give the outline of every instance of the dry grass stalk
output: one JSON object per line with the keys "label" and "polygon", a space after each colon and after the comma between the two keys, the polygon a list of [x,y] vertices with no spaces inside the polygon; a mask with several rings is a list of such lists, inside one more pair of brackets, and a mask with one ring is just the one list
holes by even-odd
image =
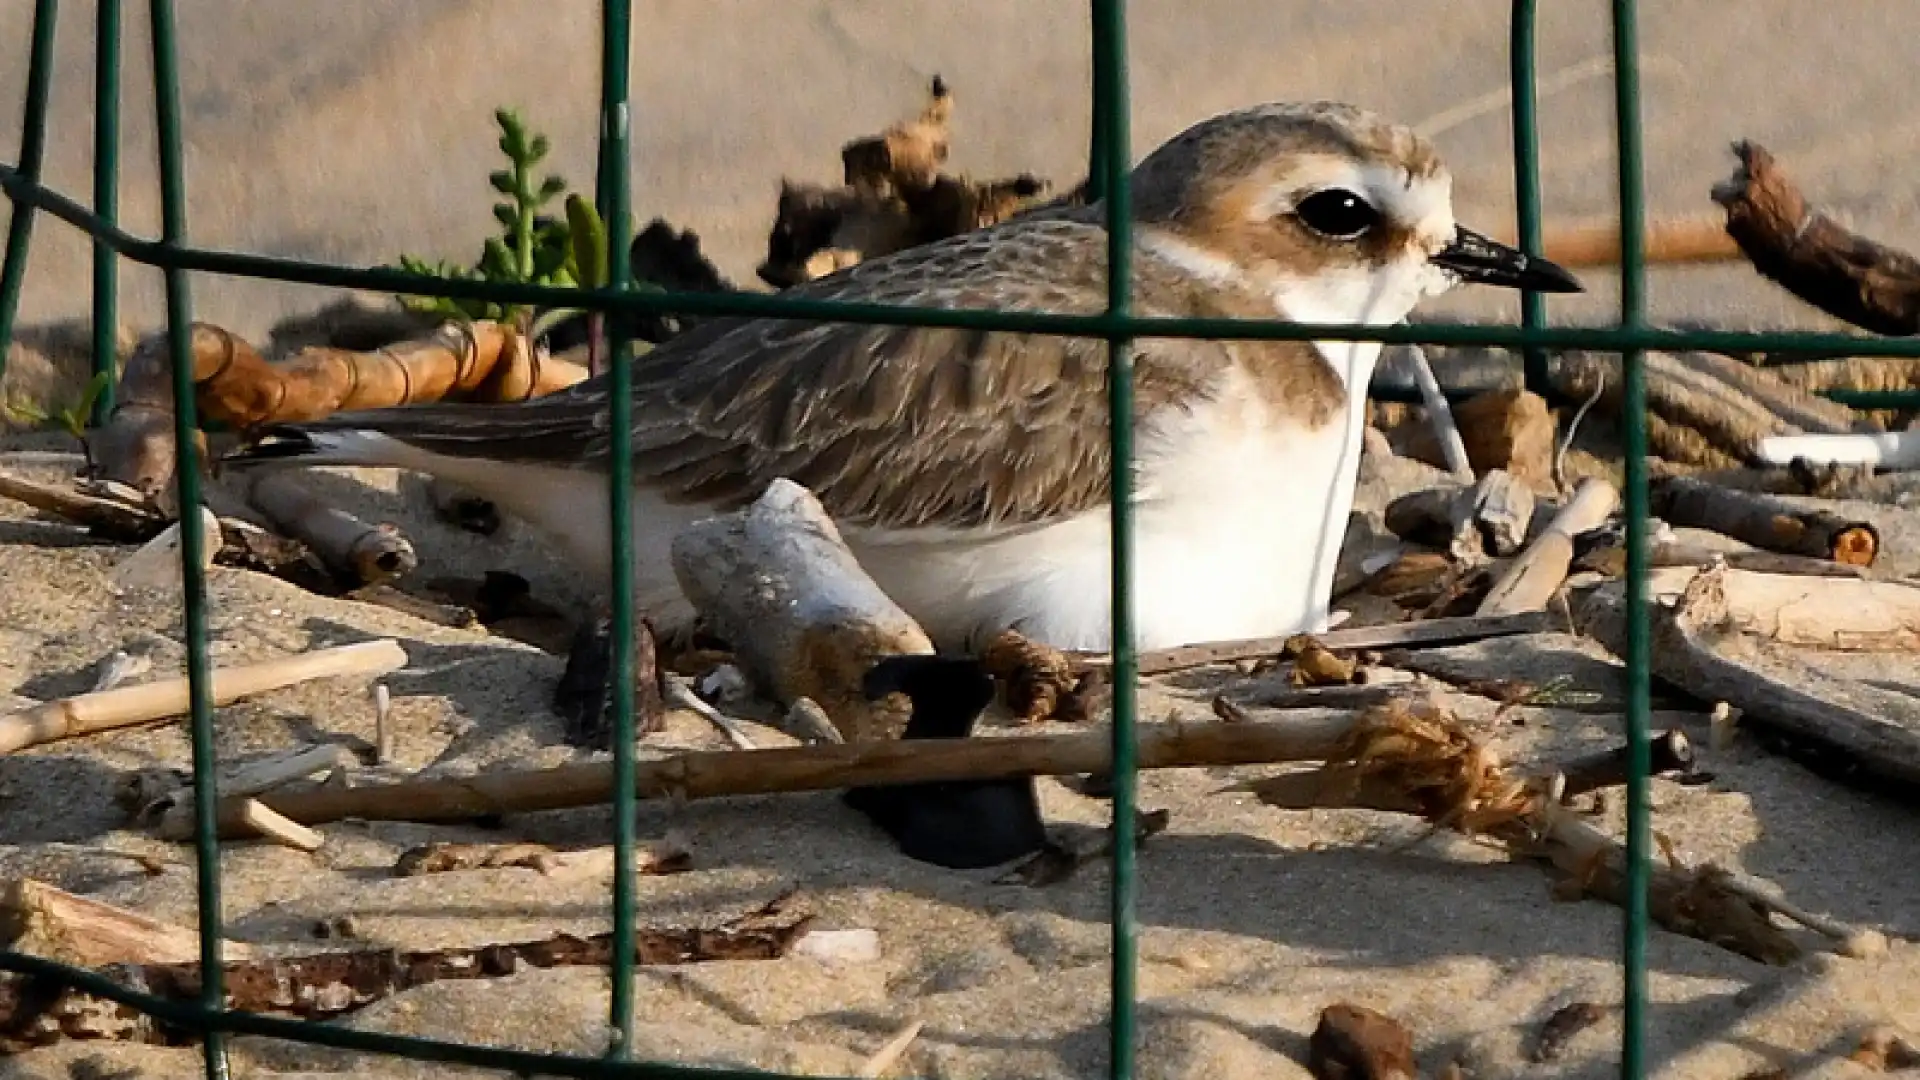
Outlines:
{"label": "dry grass stalk", "polygon": [[[40,744],[177,717],[190,709],[188,680],[183,677],[69,697],[0,717],[0,755]],[[242,698],[316,679],[384,674],[404,666],[407,656],[396,641],[385,639],[330,648],[254,664],[212,670],[210,695],[216,708]]]}
{"label": "dry grass stalk", "polygon": [[[1470,736],[1458,720],[1433,700],[1401,699],[1369,711],[1358,718],[1337,749],[1319,768],[1237,785],[1233,790],[1251,790],[1264,802],[1285,808],[1351,807],[1416,814],[1439,828],[1495,840],[1517,856],[1547,860],[1567,874],[1572,895],[1592,896],[1618,904],[1624,901],[1624,851],[1616,841],[1559,809],[1559,777],[1519,777],[1506,768],[1492,749]],[[1782,965],[1799,955],[1799,949],[1748,896],[1724,886],[1724,874],[1711,867],[1688,869],[1676,865],[1656,868],[1650,888],[1654,922],[1669,930],[1709,941],[1763,962]]]}
{"label": "dry grass stalk", "polygon": [[[1322,647],[1337,650],[1373,649],[1461,644],[1493,638],[1552,631],[1563,627],[1564,619],[1544,611],[1531,611],[1511,615],[1438,618],[1423,621],[1339,629],[1316,635]],[[1278,656],[1285,652],[1290,636],[1196,644],[1143,652],[1137,658],[1137,672],[1142,676],[1158,675],[1211,665]],[[1066,653],[1077,669],[1109,669],[1111,658],[1101,653]]]}

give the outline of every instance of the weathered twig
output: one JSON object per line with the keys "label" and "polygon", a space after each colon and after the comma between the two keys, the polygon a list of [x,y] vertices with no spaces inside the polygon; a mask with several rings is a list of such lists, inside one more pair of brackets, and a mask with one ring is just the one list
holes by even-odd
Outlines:
{"label": "weathered twig", "polygon": [[863,1063],[855,1075],[863,1080],[876,1080],[884,1075],[898,1062],[915,1040],[923,1025],[922,1021],[916,1020],[907,1024],[869,1057]]}
{"label": "weathered twig", "polygon": [[874,583],[841,540],[840,533],[810,491],[789,481],[777,480],[746,510],[697,522],[673,539],[672,562],[676,578],[713,633],[734,647],[736,659],[751,679],[783,706],[804,695],[821,706],[849,741],[895,737],[904,729],[908,710],[897,694],[869,702],[862,689],[862,679],[876,660],[889,655],[933,653],[933,645],[919,625]]}
{"label": "weathered twig", "polygon": [[314,829],[292,822],[254,798],[240,799],[238,813],[242,824],[252,833],[293,849],[309,853],[319,850],[324,844],[324,835]]}
{"label": "weathered twig", "polygon": [[[0,755],[39,744],[176,717],[189,710],[189,682],[184,677],[66,698],[0,717]],[[386,639],[330,648],[266,662],[211,671],[210,695],[216,707],[256,694],[320,678],[383,674],[405,666],[406,655],[396,641]]]}
{"label": "weathered twig", "polygon": [[[252,959],[224,964],[225,1007],[240,1011],[289,1014],[306,1020],[341,1016],[406,989],[441,980],[502,977],[521,967],[607,966],[613,958],[611,933],[582,938],[563,934],[541,940],[426,951],[366,950]],[[127,1007],[73,989],[0,974],[0,1052],[13,1053],[67,1039],[102,1039],[170,1045],[190,1045],[194,1036]],[[686,964],[720,960],[774,959],[784,955],[804,932],[811,917],[786,913],[778,901],[716,928],[635,928],[636,959],[646,965]],[[114,965],[101,973],[116,983],[176,1002],[196,1001],[202,983],[197,963]]]}
{"label": "weathered twig", "polygon": [[1877,556],[1880,538],[1877,529],[1869,522],[1848,519],[1824,510],[1801,510],[1770,496],[1709,484],[1687,476],[1665,476],[1650,485],[1650,512],[1675,526],[1705,528],[1769,551],[1817,558],[1870,567]]}
{"label": "weathered twig", "polygon": [[1573,559],[1573,537],[1602,525],[1617,506],[1618,494],[1608,481],[1594,476],[1583,481],[1546,530],[1504,569],[1477,610],[1479,616],[1504,615],[1543,609],[1565,581]]}
{"label": "weathered twig", "polygon": [[[1338,650],[1371,649],[1459,644],[1492,638],[1546,632],[1564,628],[1564,619],[1543,610],[1489,617],[1475,616],[1369,626],[1330,631],[1316,637],[1323,647]],[[1281,655],[1292,635],[1280,637],[1188,645],[1141,653],[1137,659],[1140,676],[1163,674],[1216,664]],[[1111,662],[1105,654],[1067,653],[1078,669],[1107,668]]]}
{"label": "weathered twig", "polygon": [[[1111,765],[1111,739],[1103,730],[1062,735],[850,742],[846,744],[686,753],[637,763],[635,791],[639,798],[705,798],[919,783],[1105,772]],[[601,804],[612,800],[612,763],[586,762],[539,770],[505,771],[460,777],[424,778],[344,789],[284,790],[260,793],[261,801],[292,820],[313,826],[346,818],[456,823],[483,817]],[[1150,769],[1323,759],[1352,725],[1350,717],[1336,715],[1272,724],[1205,723],[1144,725],[1139,734],[1139,767]],[[219,816],[222,837],[248,836],[231,800],[223,800]]]}
{"label": "weathered twig", "polygon": [[1474,482],[1475,474],[1450,405],[1435,377],[1424,350],[1417,344],[1406,347],[1414,380],[1435,439],[1441,450],[1447,469],[1456,481],[1469,485]]}
{"label": "weathered twig", "polygon": [[688,685],[685,679],[668,673],[665,677],[667,682],[666,706],[688,709],[705,719],[724,735],[732,745],[741,750],[755,750],[758,746],[740,722],[722,712],[699,697]]}
{"label": "weathered twig", "polygon": [[1726,230],[1759,272],[1805,302],[1835,317],[1876,333],[1905,337],[1920,331],[1920,260],[1847,230],[1825,214],[1812,210],[1804,197],[1765,148],[1748,140],[1732,146],[1741,164],[1732,176],[1714,188],[1711,197],[1727,211]]}

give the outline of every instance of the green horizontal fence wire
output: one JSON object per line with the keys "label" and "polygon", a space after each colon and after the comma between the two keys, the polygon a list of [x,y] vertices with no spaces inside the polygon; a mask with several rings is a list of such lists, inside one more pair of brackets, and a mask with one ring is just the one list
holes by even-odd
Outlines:
{"label": "green horizontal fence wire", "polygon": [[[432,278],[388,269],[350,267],[188,247],[175,27],[171,0],[150,0],[162,200],[162,236],[144,240],[117,226],[121,0],[97,0],[93,210],[40,183],[58,0],[36,0],[18,162],[0,168],[0,187],[13,205],[0,278],[0,374],[17,312],[34,216],[45,212],[92,237],[95,369],[113,371],[118,258],[164,271],[168,336],[176,356],[187,353],[191,272],[418,295],[579,308],[617,314],[745,315],[1098,337],[1109,341],[1113,518],[1114,769],[1112,919],[1111,1077],[1130,1080],[1134,1070],[1136,865],[1131,822],[1136,795],[1131,483],[1131,339],[1139,337],[1366,341],[1519,349],[1528,386],[1545,391],[1546,353],[1557,348],[1623,355],[1629,581],[1645,581],[1647,522],[1644,351],[1920,356],[1920,341],[1829,333],[1665,330],[1648,325],[1635,0],[1613,0],[1623,287],[1619,324],[1601,327],[1548,327],[1543,296],[1527,294],[1520,327],[1477,325],[1350,327],[1253,320],[1139,318],[1131,315],[1128,95],[1124,14],[1120,0],[1092,0],[1095,109],[1090,134],[1089,191],[1107,200],[1109,303],[1101,315],[1075,316],[802,301],[778,296],[631,291],[627,245],[611,244],[607,287],[587,290]],[[614,551],[614,702],[616,805],[615,941],[608,1059],[543,1054],[362,1031],[226,1010],[217,961],[221,927],[204,575],[199,570],[206,543],[197,513],[182,515],[183,596],[190,682],[203,992],[197,1004],[169,1001],[126,989],[93,972],[0,950],[0,969],[72,986],[204,1037],[208,1076],[224,1077],[223,1034],[246,1034],[406,1058],[532,1074],[589,1078],[618,1076],[731,1080],[770,1074],[633,1062],[633,748],[630,477],[631,356],[618,319],[608,319],[615,466],[609,489]],[[1622,1076],[1643,1076],[1645,1063],[1648,807],[1649,644],[1645,593],[1629,591],[1628,710],[1629,747],[1628,896],[1624,920]],[[629,77],[632,0],[603,0],[603,62],[596,200],[611,237],[626,237],[630,224]],[[1510,38],[1518,234],[1521,248],[1538,254],[1541,242],[1533,0],[1513,0]],[[199,505],[190,368],[175,370],[179,503]],[[1826,396],[1858,408],[1920,407],[1917,392],[1829,391]]]}

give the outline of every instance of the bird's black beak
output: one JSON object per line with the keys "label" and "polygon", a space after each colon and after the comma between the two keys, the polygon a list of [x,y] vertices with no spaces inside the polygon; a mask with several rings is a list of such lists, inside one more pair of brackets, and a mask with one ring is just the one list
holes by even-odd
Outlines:
{"label": "bird's black beak", "polygon": [[1584,291],[1581,282],[1565,269],[1543,258],[1528,255],[1464,227],[1457,227],[1454,241],[1430,260],[1464,282],[1542,292],[1571,293]]}

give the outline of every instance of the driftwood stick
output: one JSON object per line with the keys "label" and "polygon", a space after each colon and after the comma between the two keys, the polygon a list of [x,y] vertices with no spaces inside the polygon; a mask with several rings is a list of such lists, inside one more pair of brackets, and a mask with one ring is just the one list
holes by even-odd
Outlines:
{"label": "driftwood stick", "polygon": [[1470,485],[1475,482],[1475,474],[1451,407],[1436,378],[1423,348],[1416,344],[1406,347],[1410,362],[1410,367],[1435,439],[1439,446],[1448,471],[1457,482]]}
{"label": "driftwood stick", "polygon": [[1573,557],[1574,537],[1603,525],[1618,504],[1618,494],[1608,481],[1594,476],[1583,481],[1546,530],[1504,569],[1475,613],[1481,616],[1507,615],[1542,609],[1565,582]]}
{"label": "driftwood stick", "polygon": [[[74,894],[31,878],[17,878],[0,885],[0,947],[88,968],[109,964],[196,963],[200,957],[200,938],[197,931],[161,922],[137,912]],[[223,955],[232,960],[253,955],[250,946],[230,941],[223,944]]]}
{"label": "driftwood stick", "polygon": [[[692,752],[637,763],[636,792],[639,798],[706,798],[943,781],[1100,773],[1111,768],[1111,739],[1104,731],[1060,735],[975,737],[965,739],[891,740],[769,749]],[[259,794],[261,801],[290,819],[310,826],[348,818],[458,823],[480,817],[604,804],[612,799],[612,763],[586,762],[539,770],[505,771],[462,777],[421,778],[349,789],[286,790]],[[1154,769],[1323,759],[1352,724],[1350,717],[1297,718],[1285,724],[1163,723],[1144,726],[1139,735],[1139,766]],[[232,800],[223,800],[219,816],[222,837],[249,836]]]}
{"label": "driftwood stick", "polygon": [[[582,938],[563,934],[540,940],[425,951],[363,950],[241,960],[224,964],[225,1007],[240,1011],[287,1014],[312,1021],[340,1016],[407,989],[447,979],[498,978],[523,967],[608,966],[613,958],[611,933]],[[0,1053],[14,1053],[68,1039],[112,1040],[165,1045],[190,1045],[193,1037],[124,1006],[70,988],[47,986],[16,975],[0,975]],[[811,917],[782,912],[779,901],[716,928],[635,928],[637,961],[647,965],[673,965],[723,960],[772,959],[784,956],[805,931]],[[201,990],[201,968],[195,963],[113,965],[100,972],[113,982],[175,1002],[195,1001]]]}
{"label": "driftwood stick", "polygon": [[246,493],[250,504],[280,531],[303,542],[349,587],[378,584],[402,577],[418,567],[418,558],[409,540],[391,525],[369,525],[341,508],[326,504],[305,487],[296,472],[268,469],[255,473]]}
{"label": "driftwood stick", "polygon": [[[1724,568],[1714,568],[1698,572],[1675,604],[1651,604],[1653,674],[1659,679],[1700,700],[1723,702],[1742,713],[1742,724],[1784,737],[1789,753],[1843,782],[1883,790],[1906,799],[1920,799],[1920,702],[1904,694],[1833,676],[1733,629]],[[1592,591],[1577,608],[1576,620],[1583,631],[1619,655],[1625,652],[1626,630],[1624,586],[1614,584]]]}
{"label": "driftwood stick", "polygon": [[[1874,579],[1875,575],[1869,568],[1825,559],[1755,550],[1745,551],[1726,551],[1701,545],[1671,542],[1654,545],[1648,563],[1652,568],[1701,567],[1723,560],[1731,569],[1800,577],[1850,579],[1855,580]],[[1625,576],[1625,549],[1619,549],[1618,567],[1607,568],[1616,576]]]}
{"label": "driftwood stick", "polygon": [[292,822],[252,797],[240,800],[238,813],[245,827],[255,834],[299,851],[310,852],[318,851],[324,844],[324,835],[317,830]]}
{"label": "driftwood stick", "polygon": [[[1529,611],[1510,615],[1445,618],[1335,630],[1315,636],[1324,649],[1348,650],[1447,645],[1564,629],[1565,620],[1545,611]],[[1197,644],[1144,652],[1137,657],[1138,673],[1144,677],[1211,665],[1281,655],[1294,635],[1279,637]],[[1065,653],[1078,670],[1110,668],[1111,659],[1104,654]]]}
{"label": "driftwood stick", "polygon": [[744,511],[695,522],[673,540],[671,557],[676,578],[714,634],[732,645],[742,670],[782,706],[806,696],[822,707],[849,741],[898,737],[909,712],[903,694],[869,702],[862,690],[862,678],[877,660],[890,655],[934,653],[933,645],[919,625],[874,583],[843,543],[840,533],[811,492],[787,480],[777,480]]}
{"label": "driftwood stick", "polygon": [[1877,529],[1870,522],[1851,520],[1825,510],[1800,510],[1781,500],[1763,494],[1714,485],[1690,477],[1677,475],[1658,478],[1650,486],[1650,512],[1676,526],[1708,529],[1769,551],[1831,560],[1859,566],[1871,566],[1877,555],[1880,539]]}
{"label": "driftwood stick", "polygon": [[[1785,644],[1848,651],[1920,651],[1920,587],[1900,582],[1839,578],[1817,578],[1742,570],[1729,564],[1719,572],[1725,629]],[[1653,570],[1648,577],[1649,596],[1667,604],[1681,600],[1703,566],[1680,566]]]}
{"label": "driftwood stick", "polygon": [[[122,728],[180,716],[190,708],[188,679],[182,677],[57,700],[0,717],[0,755],[52,741]],[[382,674],[399,669],[406,663],[406,654],[396,641],[385,639],[330,648],[270,661],[211,671],[210,695],[216,708],[246,697],[316,679]]]}
{"label": "driftwood stick", "polygon": [[1920,260],[1849,231],[1825,214],[1811,209],[1805,198],[1764,147],[1743,140],[1732,147],[1741,164],[1730,178],[1713,188],[1712,198],[1726,210],[1726,229],[1759,273],[1805,302],[1841,320],[1876,333],[1903,337],[1920,331]]}
{"label": "driftwood stick", "polygon": [[[1572,760],[1560,765],[1558,770],[1564,778],[1563,799],[1604,788],[1627,784],[1629,776],[1629,747],[1623,746]],[[1684,772],[1693,768],[1697,759],[1691,740],[1680,729],[1671,729],[1650,739],[1649,773],[1653,775],[1674,772]]]}

